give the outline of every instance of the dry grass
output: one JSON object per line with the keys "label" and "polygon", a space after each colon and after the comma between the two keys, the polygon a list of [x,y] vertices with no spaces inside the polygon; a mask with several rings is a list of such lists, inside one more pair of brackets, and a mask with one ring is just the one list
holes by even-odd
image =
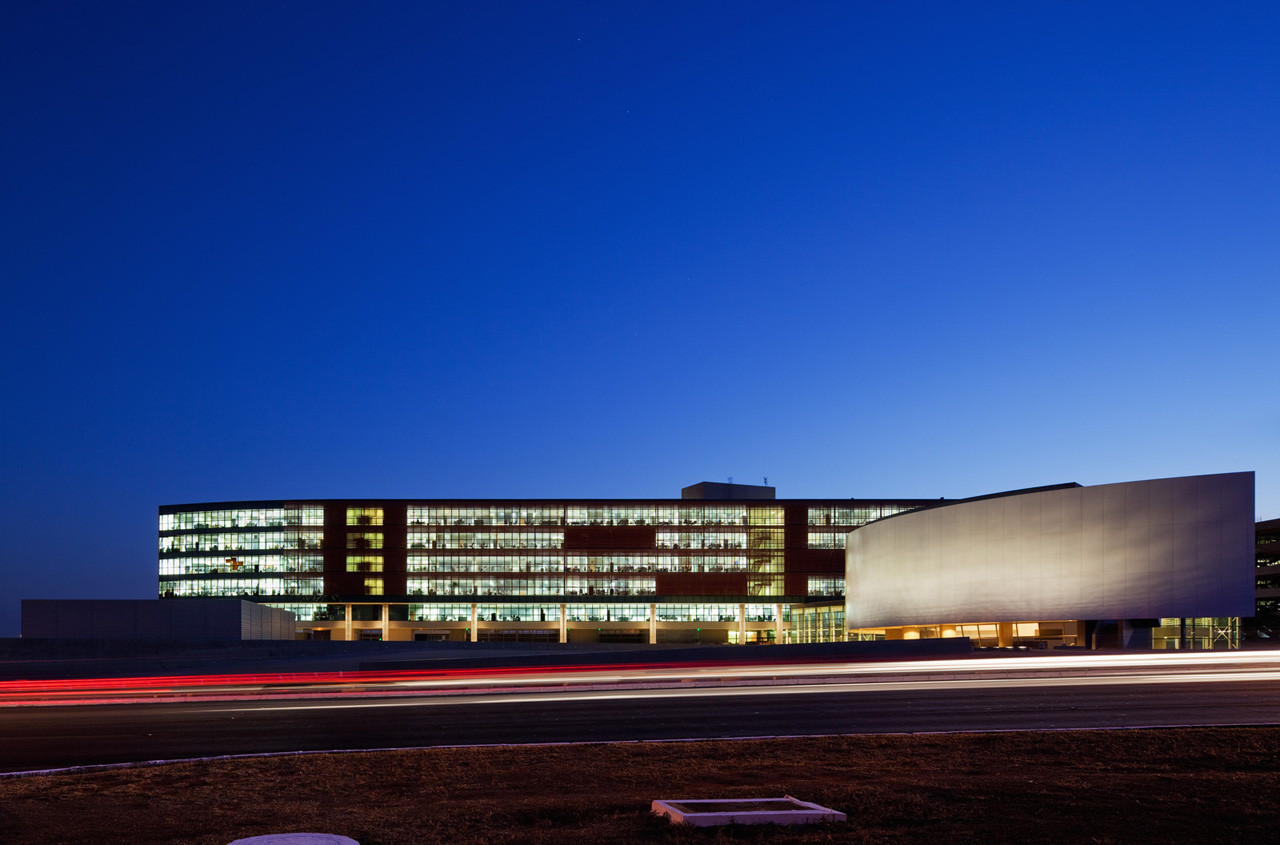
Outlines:
{"label": "dry grass", "polygon": [[[221,845],[239,837],[304,830],[344,834],[366,845],[445,842],[528,843],[571,842],[1041,842],[1272,841],[1280,819],[1280,728],[1225,728],[1172,730],[946,735],[460,749],[261,758],[0,779],[0,842],[27,845],[74,842]],[[785,793],[847,812],[848,824],[799,828],[680,829],[648,814],[654,798],[759,797]]]}

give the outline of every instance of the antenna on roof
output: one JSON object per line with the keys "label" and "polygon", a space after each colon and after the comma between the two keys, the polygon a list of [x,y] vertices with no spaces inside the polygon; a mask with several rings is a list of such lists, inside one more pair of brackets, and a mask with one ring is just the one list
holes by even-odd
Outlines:
{"label": "antenna on roof", "polygon": [[763,477],[763,482],[765,486],[768,486],[768,480],[767,476],[765,477]]}
{"label": "antenna on roof", "polygon": [[728,483],[731,484],[733,483],[733,478],[734,477],[730,476],[728,478]]}

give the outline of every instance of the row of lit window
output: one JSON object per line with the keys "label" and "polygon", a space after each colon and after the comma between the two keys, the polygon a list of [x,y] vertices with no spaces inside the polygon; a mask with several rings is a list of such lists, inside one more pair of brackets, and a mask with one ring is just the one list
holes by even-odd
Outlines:
{"label": "row of lit window", "polygon": [[[444,622],[448,621],[463,622],[469,622],[471,618],[471,604],[440,604],[408,604],[409,618],[414,621],[423,621]],[[544,605],[530,605],[529,613],[546,613],[548,607],[557,607]]]}
{"label": "row of lit window", "polygon": [[[783,508],[774,506],[681,505],[592,507],[588,506],[549,506],[517,508],[499,506],[477,507],[411,506],[406,509],[409,525],[483,525],[607,526],[654,525],[737,525],[766,526],[783,524]],[[248,527],[320,526],[324,525],[324,508],[320,506],[296,506],[279,508],[247,508],[183,512],[159,515],[160,531]],[[886,504],[854,507],[814,507],[808,509],[808,525],[857,526],[913,507]],[[384,525],[384,509],[380,507],[346,508],[346,524],[377,526]]]}
{"label": "row of lit window", "polygon": [[406,583],[408,595],[447,596],[474,595],[545,596],[549,595],[578,596],[619,596],[656,594],[655,580],[650,577],[588,579],[574,576],[550,578],[544,577],[505,578],[484,576],[468,578],[455,576],[438,578],[424,577],[408,577]]}
{"label": "row of lit window", "polygon": [[461,532],[439,531],[429,532],[409,531],[407,541],[410,549],[554,549],[564,548],[564,532],[522,532],[518,533],[496,532]]}
{"label": "row of lit window", "polygon": [[845,549],[848,535],[847,531],[832,532],[812,531],[808,534],[808,549]]}
{"label": "row of lit window", "polygon": [[182,580],[160,581],[159,586],[160,596],[165,598],[202,597],[245,597],[263,595],[321,595],[323,591],[323,578],[283,579],[256,579]]}
{"label": "row of lit window", "polygon": [[[526,558],[448,558],[409,558],[407,573],[543,573],[554,576],[559,581],[581,577],[591,579],[610,578],[628,574],[663,573],[691,574],[750,573],[756,580],[777,581],[773,567],[750,567],[740,558],[721,557],[671,558],[649,559],[647,569],[639,559],[632,563],[605,562],[589,563],[586,557],[532,559]],[[198,575],[226,575],[237,576],[285,573],[323,573],[325,560],[319,555],[267,555],[239,557],[194,557],[161,559],[159,567],[159,576]],[[383,573],[384,557],[374,555],[348,555],[345,562],[345,571],[352,573]]]}
{"label": "row of lit window", "polygon": [[190,557],[160,559],[159,566],[159,576],[190,574],[195,575],[215,574],[284,573],[307,573],[324,572],[323,556],[317,555],[268,555],[226,557]]}
{"label": "row of lit window", "polygon": [[656,548],[663,549],[739,549],[746,547],[748,533],[739,531],[721,533],[717,532],[682,532],[658,531],[655,540]]}
{"label": "row of lit window", "polygon": [[845,615],[845,611],[843,607],[832,606],[820,608],[793,608],[793,621],[797,627],[808,628],[823,626],[830,626],[843,627]]}
{"label": "row of lit window", "polygon": [[782,595],[784,584],[781,575],[761,575],[751,574],[748,579],[747,588],[747,595],[767,596]]}
{"label": "row of lit window", "polygon": [[[543,603],[431,603],[387,606],[389,621],[471,622],[473,606],[477,621],[560,621],[561,604]],[[574,603],[565,605],[565,622],[620,621],[648,622],[650,618],[650,604],[588,604]],[[703,605],[695,604],[668,605],[659,603],[655,609],[658,621],[681,621],[706,622],[738,621],[738,605],[726,604]],[[293,612],[298,621],[346,621],[346,607],[342,604],[304,603],[270,603],[273,607]],[[776,620],[777,612],[775,605],[748,604],[743,609],[744,620],[752,622],[770,622]],[[383,609],[376,605],[354,605],[352,609],[352,619],[358,621],[381,621]],[[783,608],[783,620],[789,619],[789,608]]]}
{"label": "row of lit window", "polygon": [[745,558],[730,556],[707,556],[687,557],[665,556],[571,556],[563,557],[539,556],[417,556],[410,554],[407,561],[407,572],[584,572],[619,573],[642,572],[746,572],[749,568]]}
{"label": "row of lit window", "polygon": [[[318,549],[322,547],[323,532],[316,529],[243,533],[180,534],[159,537],[159,551],[167,553],[202,551],[247,551],[289,549]],[[408,532],[408,548],[429,549],[472,548],[479,549],[563,548],[562,532],[505,533],[501,532],[437,532]],[[725,532],[657,532],[656,547],[660,549],[740,549],[747,546],[748,534],[740,531]],[[808,535],[808,547],[815,549],[844,549],[848,532],[811,531]],[[384,535],[379,532],[354,532],[346,535],[346,549],[384,549]],[[752,548],[782,548],[782,532],[753,532],[750,536]]]}
{"label": "row of lit window", "polygon": [[481,507],[409,506],[406,514],[409,525],[496,526],[623,526],[674,525],[783,525],[783,509],[779,507],[723,506],[719,505],[639,506],[548,506],[517,508],[498,506]]}
{"label": "row of lit window", "polygon": [[[656,607],[657,620],[661,622],[668,621],[686,621],[691,622],[704,621],[733,622],[739,620],[739,606],[735,604],[661,604]],[[774,608],[768,605],[746,605],[746,621],[771,621],[774,617]]]}
{"label": "row of lit window", "polygon": [[851,507],[812,507],[808,509],[808,526],[843,526],[856,527],[896,513],[914,509],[918,506],[905,506],[886,504]]}
{"label": "row of lit window", "polygon": [[[467,577],[452,573],[443,577],[408,576],[406,588],[410,594],[425,595],[608,595],[651,594],[656,592],[656,582],[652,576],[621,577],[617,574],[551,575],[506,578],[489,573]],[[289,593],[305,591],[302,585],[321,582],[310,578],[280,579],[280,575],[295,573],[303,575],[322,573],[322,562],[314,561],[301,565],[290,559],[271,561],[272,567],[254,565],[237,568],[215,565],[209,561],[173,561],[162,567],[160,577],[169,579],[201,575],[197,580],[184,580],[184,590],[199,589],[201,595],[278,594],[280,584],[289,585]],[[375,576],[364,579],[363,590],[368,595],[383,595],[382,563],[356,559],[347,561],[347,571]],[[781,595],[783,586],[781,577],[752,574],[746,583],[746,595]],[[842,579],[833,579],[817,588],[811,578],[809,594],[828,595],[844,594]],[[222,575],[213,581],[202,576]],[[689,570],[705,572],[714,570]]]}
{"label": "row of lit window", "polygon": [[[476,620],[484,622],[558,622],[560,618],[560,605],[510,604],[476,604]],[[647,623],[649,619],[648,605],[630,605],[622,604],[600,605],[567,604],[564,609],[566,622],[634,622]],[[471,621],[469,615],[458,621]]]}
{"label": "row of lit window", "polygon": [[159,531],[214,529],[219,528],[307,526],[322,526],[324,522],[324,507],[289,507],[285,508],[255,508],[184,512],[159,515]]}
{"label": "row of lit window", "polygon": [[[775,605],[763,605],[707,604],[657,604],[652,608],[646,604],[577,604],[567,603],[564,607],[565,622],[626,622],[649,623],[652,611],[657,622],[738,622],[741,610],[743,622],[773,622],[777,617]],[[478,621],[528,621],[557,622],[560,618],[560,606],[553,604],[476,604],[476,617]],[[452,607],[467,610],[467,616],[454,611],[454,620],[439,621],[470,621],[468,605],[455,605]],[[410,616],[425,621],[430,605],[409,606],[423,608],[417,616],[411,611]]]}
{"label": "row of lit window", "polygon": [[[409,549],[558,549],[564,546],[564,532],[508,532],[496,531],[472,532],[431,531],[409,531],[407,541]],[[783,545],[783,532],[766,530],[751,532],[657,532],[655,546],[660,549],[740,549],[748,547],[755,549],[781,549]]]}
{"label": "row of lit window", "polygon": [[751,553],[749,557],[748,570],[754,573],[782,573],[784,569],[784,559],[780,553],[771,554],[765,553]]}
{"label": "row of lit window", "polygon": [[[636,577],[632,578],[577,576],[508,578],[485,576],[468,578],[455,576],[447,577],[410,577],[405,580],[409,595],[511,595],[616,596],[657,594],[654,578]],[[320,594],[322,579],[243,578],[233,576],[211,580],[162,581],[161,593],[165,592],[165,584],[183,584],[180,595],[245,595]],[[752,577],[746,584],[746,595],[782,595],[782,585],[779,579]],[[384,595],[384,581],[378,569],[349,567],[347,571],[371,575],[364,579],[361,587],[363,595]],[[161,575],[171,578],[204,574],[199,572],[168,572]]]}
{"label": "row of lit window", "polygon": [[628,622],[649,623],[649,607],[645,605],[585,605],[577,604],[565,606],[565,616],[567,622]]}
{"label": "row of lit window", "polygon": [[410,553],[407,560],[407,572],[474,572],[478,571],[535,572],[564,572],[566,568],[566,559],[561,556],[477,556],[435,555],[427,556]]}
{"label": "row of lit window", "polygon": [[379,573],[383,571],[383,557],[379,555],[348,555],[346,559],[346,572],[368,572]]}
{"label": "row of lit window", "polygon": [[791,610],[790,619],[792,627],[791,637],[798,642],[838,642],[846,639],[843,608],[796,608]]}
{"label": "row of lit window", "polygon": [[[485,577],[471,578],[443,578],[409,577],[406,584],[409,595],[438,596],[473,596],[494,595],[517,596],[603,596],[656,595],[656,588],[651,578],[614,579],[606,581],[578,579],[500,578]],[[748,584],[745,595],[781,595],[780,586],[769,583]]]}
{"label": "row of lit window", "polygon": [[767,549],[780,550],[784,548],[784,533],[780,530],[751,531],[748,535],[748,548],[754,550],[759,549],[763,550]]}
{"label": "row of lit window", "polygon": [[346,549],[373,549],[375,550],[384,548],[384,535],[380,532],[351,532],[346,535]]}
{"label": "row of lit window", "polygon": [[843,577],[816,577],[812,576],[807,579],[807,595],[813,596],[832,595],[844,596],[846,582]]}
{"label": "row of lit window", "polygon": [[291,530],[287,531],[268,531],[249,533],[183,534],[159,537],[159,551],[171,553],[201,551],[247,551],[297,549],[318,549],[322,547],[323,532],[318,530]]}
{"label": "row of lit window", "polygon": [[765,529],[747,532],[657,532],[655,540],[656,547],[662,549],[738,549],[746,547],[753,549],[782,549],[784,545],[784,535],[782,531]]}

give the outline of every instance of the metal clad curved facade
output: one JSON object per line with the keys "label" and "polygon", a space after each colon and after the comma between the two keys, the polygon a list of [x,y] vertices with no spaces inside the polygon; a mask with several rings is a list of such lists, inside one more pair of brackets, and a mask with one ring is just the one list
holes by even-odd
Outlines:
{"label": "metal clad curved facade", "polygon": [[1254,473],[1244,472],[1045,490],[956,503],[898,515],[859,528],[849,535],[846,556],[848,587],[846,606],[848,628],[874,628],[945,623],[1067,619],[1124,619],[1174,617],[1247,616],[1253,613]]}

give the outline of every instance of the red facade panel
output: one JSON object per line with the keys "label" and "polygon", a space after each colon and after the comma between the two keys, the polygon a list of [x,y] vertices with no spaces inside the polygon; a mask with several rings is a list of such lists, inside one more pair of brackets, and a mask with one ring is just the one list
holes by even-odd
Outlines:
{"label": "red facade panel", "polygon": [[747,575],[743,573],[665,573],[656,574],[656,591],[658,596],[705,595],[726,595],[743,596],[747,595]]}

